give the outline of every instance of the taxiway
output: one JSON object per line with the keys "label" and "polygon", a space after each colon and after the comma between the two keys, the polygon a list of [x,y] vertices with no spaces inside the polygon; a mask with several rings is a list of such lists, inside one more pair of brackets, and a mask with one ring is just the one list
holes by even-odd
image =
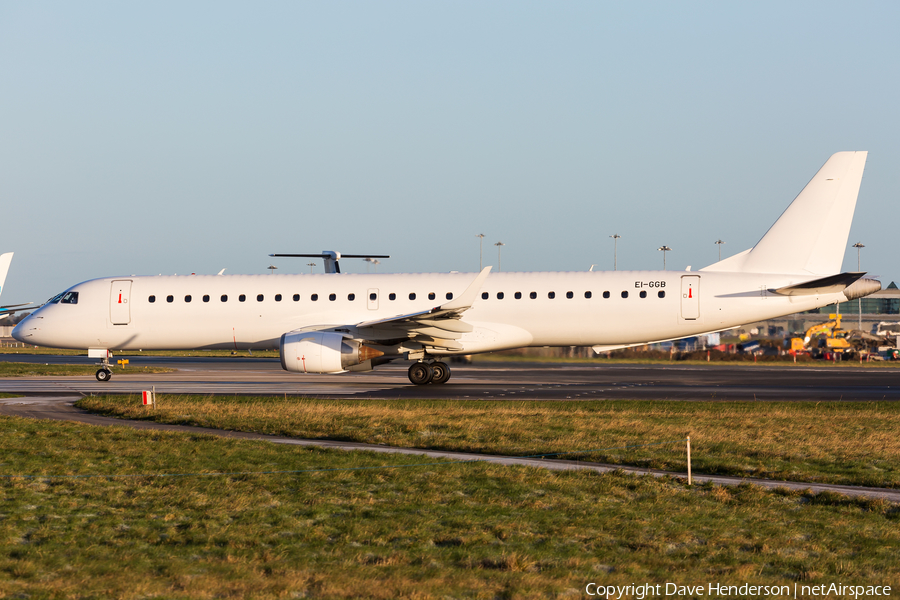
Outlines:
{"label": "taxiway", "polygon": [[[503,400],[545,400],[642,399],[694,401],[698,400],[881,401],[900,401],[900,369],[888,367],[866,368],[815,364],[807,365],[720,364],[700,365],[665,364],[639,365],[634,364],[572,363],[485,362],[466,365],[451,364],[453,378],[445,385],[414,386],[406,377],[406,364],[389,365],[370,372],[333,375],[287,373],[281,370],[278,359],[130,356],[130,366],[153,365],[177,369],[169,374],[115,374],[110,382],[98,383],[92,376],[11,378],[0,379],[0,391],[26,395],[134,393],[153,387],[163,393],[266,395],[305,395],[319,397],[429,398]],[[95,364],[87,357],[0,354],[0,361],[58,364]]]}

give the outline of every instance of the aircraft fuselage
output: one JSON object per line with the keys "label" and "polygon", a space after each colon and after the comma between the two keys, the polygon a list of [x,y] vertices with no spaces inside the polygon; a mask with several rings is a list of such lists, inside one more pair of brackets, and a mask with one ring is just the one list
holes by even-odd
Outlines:
{"label": "aircraft fuselage", "polygon": [[[282,334],[302,328],[330,326],[342,331],[354,324],[434,308],[463,292],[475,275],[470,273],[444,274],[369,274],[170,276],[102,278],[83,282],[67,290],[77,293],[77,303],[59,302],[45,305],[17,326],[15,337],[28,343],[63,348],[106,348],[119,350],[232,349],[276,348]],[[842,293],[782,297],[771,290],[804,280],[798,275],[786,275],[676,271],[617,271],[613,272],[554,272],[490,274],[463,320],[474,328],[460,337],[461,350],[430,350],[433,355],[465,354],[529,346],[617,346],[672,339],[726,329],[747,323],[819,307],[847,299]]]}

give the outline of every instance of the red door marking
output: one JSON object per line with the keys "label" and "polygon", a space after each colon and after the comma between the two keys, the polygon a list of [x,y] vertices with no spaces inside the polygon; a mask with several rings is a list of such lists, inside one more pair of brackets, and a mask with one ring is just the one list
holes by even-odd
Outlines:
{"label": "red door marking", "polygon": [[692,298],[692,288],[693,287],[689,286],[689,296],[687,297]]}
{"label": "red door marking", "polygon": [[121,293],[119,294],[118,303],[120,303],[121,305],[122,301],[122,295]]}

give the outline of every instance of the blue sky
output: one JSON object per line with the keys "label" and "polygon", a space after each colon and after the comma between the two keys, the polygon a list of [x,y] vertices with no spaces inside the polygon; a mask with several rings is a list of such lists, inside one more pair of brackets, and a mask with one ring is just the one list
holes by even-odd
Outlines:
{"label": "blue sky", "polygon": [[[485,264],[496,264],[495,242],[503,241],[503,271],[612,269],[613,233],[617,233],[619,269],[661,269],[660,245],[667,244],[669,269],[699,268],[717,260],[716,239],[724,239],[723,257],[753,246],[832,152],[868,149],[869,158],[849,243],[863,241],[862,267],[887,282],[900,277],[896,253],[900,153],[898,149],[900,50],[896,34],[900,4],[885,2],[621,3],[598,2],[153,2],[7,2],[0,4],[0,202],[3,209],[1,251],[16,251],[2,302],[42,301],[78,281],[115,274],[266,273],[272,252],[390,253],[378,268],[385,272],[477,270],[479,233],[485,233]],[[273,259],[280,272],[308,272],[305,260]],[[344,271],[366,272],[365,262],[344,261]],[[844,268],[856,269],[856,251],[848,247]]]}

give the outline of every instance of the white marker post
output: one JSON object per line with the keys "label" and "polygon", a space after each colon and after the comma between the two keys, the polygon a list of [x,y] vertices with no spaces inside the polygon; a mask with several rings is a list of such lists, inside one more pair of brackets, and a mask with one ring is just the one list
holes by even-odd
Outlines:
{"label": "white marker post", "polygon": [[688,484],[689,486],[692,485],[691,460],[691,455],[690,436],[688,436],[686,441],[687,443],[687,462]]}

